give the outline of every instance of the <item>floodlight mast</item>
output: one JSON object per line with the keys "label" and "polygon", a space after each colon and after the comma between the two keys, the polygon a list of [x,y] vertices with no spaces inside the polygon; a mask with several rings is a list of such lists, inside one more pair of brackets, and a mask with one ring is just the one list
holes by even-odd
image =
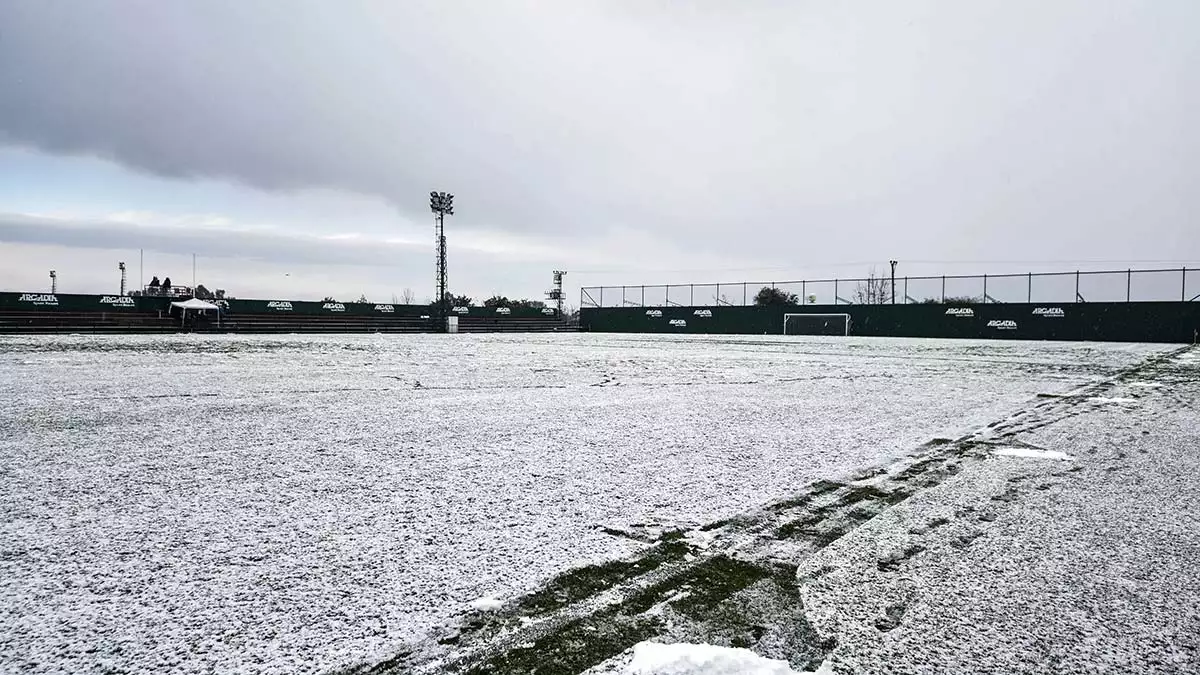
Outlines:
{"label": "floodlight mast", "polygon": [[435,313],[439,332],[448,331],[447,320],[449,313],[449,299],[447,295],[447,287],[448,283],[446,243],[444,233],[444,216],[453,214],[453,203],[454,195],[446,192],[430,191],[430,206],[435,218],[435,245],[436,255],[435,300]]}

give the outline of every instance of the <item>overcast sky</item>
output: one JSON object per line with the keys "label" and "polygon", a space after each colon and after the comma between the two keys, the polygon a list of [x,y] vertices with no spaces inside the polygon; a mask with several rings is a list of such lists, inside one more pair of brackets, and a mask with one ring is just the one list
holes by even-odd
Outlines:
{"label": "overcast sky", "polygon": [[423,299],[433,295],[433,230],[427,195],[432,188],[456,193],[456,213],[448,222],[451,290],[472,295],[540,296],[554,268],[566,269],[573,298],[579,285],[853,276],[898,258],[903,273],[1177,265],[1200,260],[1200,39],[1200,1],[1178,0],[780,2],[512,1],[357,2],[0,0],[0,289],[40,291],[57,268],[63,292],[113,292],[120,259],[139,277],[138,249],[145,249],[145,272],[190,283],[195,252],[199,281],[241,297],[358,297],[387,300],[407,286]]}

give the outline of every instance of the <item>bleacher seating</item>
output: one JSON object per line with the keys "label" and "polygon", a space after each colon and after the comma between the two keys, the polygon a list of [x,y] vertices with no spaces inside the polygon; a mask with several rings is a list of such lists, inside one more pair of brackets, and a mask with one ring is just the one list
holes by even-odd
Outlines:
{"label": "bleacher seating", "polygon": [[82,333],[103,332],[176,332],[180,330],[179,320],[173,317],[147,313],[127,312],[57,312],[20,310],[16,311],[0,311],[0,333],[53,333],[76,332]]}
{"label": "bleacher seating", "polygon": [[[180,317],[158,312],[95,312],[0,310],[0,333],[38,333],[169,332],[236,333],[424,333],[437,331],[435,322],[415,316],[393,315],[318,315],[282,312],[266,314],[224,314],[219,322],[213,316],[189,315],[188,326],[181,325]],[[459,319],[459,333],[498,332],[547,332],[576,329],[555,317],[526,317],[464,316]]]}
{"label": "bleacher seating", "polygon": [[556,317],[491,317],[465,316],[460,318],[458,331],[465,333],[494,332],[551,332],[565,329],[564,321]]}
{"label": "bleacher seating", "polygon": [[[398,333],[430,332],[431,326],[429,320],[408,316],[303,315],[298,314],[275,313],[271,314],[244,314],[224,315],[221,320],[221,330],[225,332],[270,333],[371,333],[375,332]],[[205,323],[203,331],[217,330],[215,319]]]}

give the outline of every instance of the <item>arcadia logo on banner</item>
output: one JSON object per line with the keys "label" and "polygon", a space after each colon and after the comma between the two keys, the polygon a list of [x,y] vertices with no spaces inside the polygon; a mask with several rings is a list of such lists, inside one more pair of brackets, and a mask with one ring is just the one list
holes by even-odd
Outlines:
{"label": "arcadia logo on banner", "polygon": [[656,318],[661,318],[663,315],[663,311],[656,309],[650,309],[645,312],[647,317]]}
{"label": "arcadia logo on banner", "polygon": [[268,309],[279,311],[292,311],[293,307],[292,303],[287,301],[271,301],[266,304]]}
{"label": "arcadia logo on banner", "polygon": [[345,305],[342,303],[327,303],[323,304],[323,309],[325,309],[334,312],[345,312]]}
{"label": "arcadia logo on banner", "polygon": [[1037,316],[1060,318],[1064,317],[1066,315],[1062,307],[1037,307],[1032,310],[1032,315]]}
{"label": "arcadia logo on banner", "polygon": [[553,315],[557,312],[554,308],[548,307],[544,307],[541,311],[542,314],[547,315]]}
{"label": "arcadia logo on banner", "polygon": [[382,304],[378,305],[375,305],[374,310],[384,313],[394,313],[394,306],[389,304]]}
{"label": "arcadia logo on banner", "polygon": [[99,303],[102,304],[125,307],[132,307],[136,306],[134,298],[129,296],[105,296],[100,299]]}
{"label": "arcadia logo on banner", "polygon": [[698,317],[707,318],[712,318],[713,315],[711,310],[707,309],[698,309],[694,311],[694,315]]}
{"label": "arcadia logo on banner", "polygon": [[1016,321],[1012,320],[990,320],[987,325],[988,327],[1003,330],[1010,330],[1017,329],[1018,325]]}
{"label": "arcadia logo on banner", "polygon": [[20,302],[26,302],[42,306],[56,306],[59,304],[56,295],[50,294],[22,294],[19,299]]}
{"label": "arcadia logo on banner", "polygon": [[465,306],[456,306],[452,308],[452,312],[459,314],[469,314],[469,307]]}
{"label": "arcadia logo on banner", "polygon": [[960,307],[952,307],[945,310],[945,315],[967,318],[974,317],[974,312],[972,308]]}
{"label": "arcadia logo on banner", "polygon": [[507,307],[497,307],[495,313],[505,315],[511,314],[511,309]]}
{"label": "arcadia logo on banner", "polygon": [[673,319],[669,321],[669,325],[677,327],[686,327],[687,323],[685,319]]}

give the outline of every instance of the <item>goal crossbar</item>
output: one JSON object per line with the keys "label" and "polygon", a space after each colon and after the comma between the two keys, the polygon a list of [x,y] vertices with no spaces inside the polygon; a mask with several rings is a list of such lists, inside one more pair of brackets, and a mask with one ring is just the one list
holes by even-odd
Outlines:
{"label": "goal crossbar", "polygon": [[787,327],[789,319],[796,317],[801,317],[815,319],[840,319],[843,323],[843,335],[849,336],[851,319],[850,315],[845,313],[785,313],[783,316],[783,334],[788,335]]}

